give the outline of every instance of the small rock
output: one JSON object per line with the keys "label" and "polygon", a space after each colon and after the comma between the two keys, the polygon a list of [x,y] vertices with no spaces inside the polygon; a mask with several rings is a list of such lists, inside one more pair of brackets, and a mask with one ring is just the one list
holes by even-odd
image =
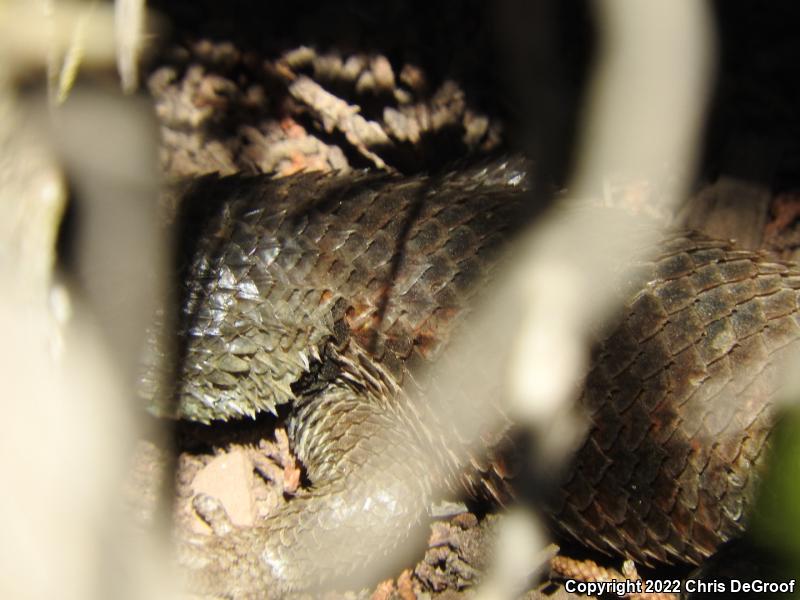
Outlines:
{"label": "small rock", "polygon": [[[253,491],[253,466],[248,456],[241,450],[235,450],[229,453],[221,454],[213,459],[197,473],[192,484],[194,494],[205,494],[217,499],[226,511],[232,523],[238,526],[253,526],[255,518]],[[195,531],[207,531],[207,525],[197,516]]]}

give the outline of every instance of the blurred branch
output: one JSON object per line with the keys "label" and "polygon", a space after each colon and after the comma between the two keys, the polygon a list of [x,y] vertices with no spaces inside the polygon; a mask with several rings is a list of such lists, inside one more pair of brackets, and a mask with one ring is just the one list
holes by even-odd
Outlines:
{"label": "blurred branch", "polygon": [[54,98],[58,93],[66,93],[80,65],[95,67],[108,64],[114,55],[113,26],[112,9],[104,4],[68,1],[41,0],[37,3],[24,0],[5,0],[0,21],[0,45],[2,69],[14,77],[47,64],[49,79]]}
{"label": "blurred branch", "polygon": [[95,68],[109,66],[115,56],[123,90],[130,94],[138,88],[138,64],[144,48],[146,12],[144,0],[116,0],[114,7],[96,0],[81,1],[71,0],[40,0],[33,2],[26,0],[6,0],[0,3],[4,10],[0,19],[0,44],[2,69],[12,77],[46,65],[51,103],[60,104],[65,101],[81,68]]}
{"label": "blurred branch", "polygon": [[145,27],[145,0],[115,0],[115,28],[117,67],[121,80],[122,88],[125,93],[133,93],[138,86],[138,64],[142,53]]}
{"label": "blurred branch", "polygon": [[[626,274],[621,266],[633,264],[660,234],[657,227],[642,228],[639,221],[610,214],[601,219],[578,208],[581,198],[597,197],[604,182],[612,175],[648,181],[662,191],[663,210],[669,214],[685,190],[694,167],[699,130],[711,74],[713,34],[706,5],[690,0],[662,3],[628,3],[617,0],[598,0],[596,4],[601,38],[600,53],[586,109],[578,165],[569,187],[570,197],[537,224],[517,246],[516,259],[498,281],[498,291],[474,317],[470,339],[482,339],[481,349],[476,351],[463,336],[454,346],[455,356],[446,365],[462,365],[466,360],[496,365],[498,373],[505,372],[511,413],[535,432],[551,462],[575,441],[576,430],[566,415],[574,395],[574,386],[586,367],[589,335],[617,307],[617,282]],[[484,371],[449,368],[442,390],[464,389],[490,398],[491,387],[471,374]],[[482,421],[491,411],[472,416]],[[475,424],[466,424],[465,430],[474,432]],[[499,544],[512,543],[507,535]]]}

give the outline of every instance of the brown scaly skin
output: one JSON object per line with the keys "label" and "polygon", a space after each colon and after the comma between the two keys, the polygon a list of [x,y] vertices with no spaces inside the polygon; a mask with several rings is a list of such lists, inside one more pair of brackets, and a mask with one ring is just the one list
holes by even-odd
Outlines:
{"label": "brown scaly skin", "polygon": [[[400,178],[386,175],[304,176],[274,181],[261,178],[199,181],[187,198],[188,203],[213,202],[218,208],[190,254],[180,326],[182,367],[178,398],[181,417],[202,421],[235,418],[291,402],[290,437],[313,485],[308,495],[289,502],[285,509],[251,530],[234,530],[215,540],[189,540],[182,549],[184,562],[195,571],[194,588],[239,597],[255,597],[335,582],[355,568],[339,559],[341,546],[356,548],[357,568],[393,551],[408,535],[443,484],[462,482],[473,491],[483,482],[496,494],[501,484],[490,462],[438,434],[450,424],[436,422],[419,394],[407,394],[415,369],[436,357],[465,315],[476,294],[488,292],[497,251],[524,219],[526,181],[518,161],[436,178]],[[594,547],[645,562],[697,562],[739,530],[751,501],[754,477],[751,468],[763,450],[770,426],[775,367],[782,352],[800,341],[797,306],[800,277],[795,268],[697,235],[669,237],[656,261],[637,265],[623,294],[629,299],[622,319],[598,347],[582,400],[593,414],[593,428],[553,510],[562,528]],[[453,415],[470,409],[457,404]]]}
{"label": "brown scaly skin", "polygon": [[699,563],[723,542],[743,530],[743,520],[753,502],[757,472],[752,466],[760,460],[773,422],[772,401],[779,390],[777,370],[789,351],[796,351],[800,337],[798,306],[800,274],[795,265],[770,260],[764,255],[736,250],[728,243],[699,237],[678,235],[664,243],[657,261],[642,265],[631,283],[632,299],[614,333],[597,347],[581,400],[592,415],[592,429],[554,509],[559,523],[576,537],[607,553],[621,552],[643,564],[684,562]]}

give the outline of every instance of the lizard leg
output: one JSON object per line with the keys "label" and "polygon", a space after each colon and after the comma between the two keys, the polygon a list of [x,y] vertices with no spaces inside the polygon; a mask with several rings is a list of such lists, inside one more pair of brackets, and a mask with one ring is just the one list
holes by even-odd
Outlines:
{"label": "lizard leg", "polygon": [[199,592],[223,594],[237,598],[277,596],[292,590],[335,585],[355,586],[378,577],[378,572],[395,567],[401,558],[396,551],[399,546],[425,540],[413,534],[431,502],[437,482],[436,470],[418,468],[426,463],[419,440],[415,440],[402,410],[388,411],[363,393],[344,385],[331,385],[298,408],[290,423],[290,433],[295,450],[306,467],[312,485],[307,494],[295,498],[255,528],[226,528],[222,535],[197,537],[182,542],[181,562],[190,568],[190,586]]}

